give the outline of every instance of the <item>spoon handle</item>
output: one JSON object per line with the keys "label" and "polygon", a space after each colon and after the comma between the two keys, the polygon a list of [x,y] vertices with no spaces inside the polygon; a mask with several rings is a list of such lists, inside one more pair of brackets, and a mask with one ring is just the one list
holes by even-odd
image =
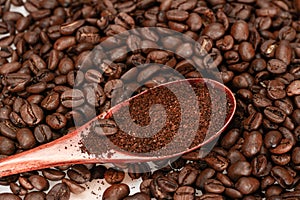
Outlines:
{"label": "spoon handle", "polygon": [[35,148],[0,160],[0,177],[6,176],[19,173],[55,166],[73,164],[85,162],[85,163],[90,161],[93,162],[93,160],[89,160],[81,151],[79,145],[75,145],[80,141],[80,137],[76,131],[75,131],[61,138],[49,143],[40,146]]}

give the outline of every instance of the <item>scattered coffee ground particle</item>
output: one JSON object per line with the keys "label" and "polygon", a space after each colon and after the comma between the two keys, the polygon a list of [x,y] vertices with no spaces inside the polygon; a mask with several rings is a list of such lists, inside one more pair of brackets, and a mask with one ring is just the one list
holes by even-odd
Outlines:
{"label": "scattered coffee ground particle", "polygon": [[[163,105],[167,116],[164,127],[156,133],[151,131],[142,133],[142,137],[139,133],[135,136],[138,131],[130,127],[125,128],[131,132],[127,133],[119,129],[117,133],[106,137],[102,137],[92,132],[87,136],[83,136],[83,140],[81,145],[83,145],[82,150],[91,154],[100,154],[107,152],[111,149],[116,149],[136,153],[143,153],[150,156],[164,156],[180,152],[200,144],[205,140],[209,139],[216,132],[222,128],[232,106],[226,98],[225,102],[225,91],[210,89],[203,83],[192,83],[191,86],[195,92],[198,104],[198,110],[188,110],[187,112],[192,114],[185,115],[188,119],[185,124],[181,124],[181,118],[182,116],[180,103],[174,93],[166,87],[160,87],[153,89],[141,96],[134,98],[129,101],[129,109],[132,119],[122,117],[122,112],[125,112],[128,107],[123,107],[113,115],[120,114],[121,118],[118,122],[129,126],[128,120],[132,120],[137,124],[142,127],[150,124],[150,107],[156,104]],[[156,125],[161,118],[162,114],[161,110],[155,113],[155,108],[151,115]],[[183,85],[179,84],[177,85],[181,97],[189,96],[185,92]],[[199,123],[196,134],[191,134],[191,127],[195,127],[194,123]],[[212,113],[212,104],[216,105]],[[171,143],[171,148],[166,148],[166,146]],[[184,131],[179,132],[180,125]],[[187,100],[187,104],[195,101]],[[175,137],[176,134],[182,134],[178,137]],[[188,108],[193,108],[193,106],[188,106]],[[224,105],[224,108],[219,107]],[[193,113],[197,112],[196,116]]]}

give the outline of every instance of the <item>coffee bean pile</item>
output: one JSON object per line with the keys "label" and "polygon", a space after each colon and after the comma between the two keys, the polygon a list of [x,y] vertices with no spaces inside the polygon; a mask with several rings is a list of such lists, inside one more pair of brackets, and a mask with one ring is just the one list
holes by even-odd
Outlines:
{"label": "coffee bean pile", "polygon": [[[180,79],[173,74],[166,77],[158,73],[160,65],[143,68],[134,67],[146,63],[157,63],[174,69],[186,78],[203,77],[199,70],[208,72],[217,69],[221,72],[216,75],[236,94],[238,108],[233,120],[212,151],[203,158],[202,151],[188,153],[162,169],[149,173],[139,173],[142,168],[148,168],[143,164],[129,165],[129,175],[132,179],[143,178],[139,193],[129,196],[130,190],[129,186],[123,183],[124,172],[94,164],[65,166],[0,178],[0,185],[9,185],[12,192],[0,194],[0,200],[70,199],[70,193],[78,194],[86,190],[81,184],[96,179],[105,179],[111,186],[103,193],[103,199],[176,199],[216,200],[227,199],[243,199],[248,200],[265,198],[269,200],[300,199],[300,64],[300,22],[298,14],[300,10],[300,1],[274,0],[132,0],[0,0],[0,92],[0,158],[18,153],[59,138],[75,128],[74,119],[77,124],[87,122],[95,113],[95,107],[98,114],[111,107],[112,91],[117,87],[122,87],[123,79],[119,79],[128,71],[127,80],[137,76],[137,82],[145,84],[136,93],[143,91],[158,84]],[[80,65],[91,52],[97,52],[93,48],[113,35],[135,28],[156,26],[177,31],[195,40],[196,44],[168,36],[162,29],[160,33],[145,31],[127,38],[127,46],[115,40],[110,40],[107,47],[114,64],[103,60],[101,54],[96,53],[88,60],[95,68],[85,68]],[[23,6],[29,14],[25,15],[11,10],[12,6]],[[157,41],[163,41],[164,48],[175,48],[174,52],[156,49]],[[128,46],[134,49],[137,45],[144,48],[128,53]],[[49,180],[59,182],[53,187],[49,189]],[[84,90],[72,89],[80,84]]]}

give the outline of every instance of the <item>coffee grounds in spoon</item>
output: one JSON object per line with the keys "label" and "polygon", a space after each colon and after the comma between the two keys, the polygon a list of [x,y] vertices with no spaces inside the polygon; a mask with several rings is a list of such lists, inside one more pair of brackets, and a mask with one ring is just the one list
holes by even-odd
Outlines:
{"label": "coffee grounds in spoon", "polygon": [[[127,131],[120,129],[115,134],[102,137],[95,133],[91,133],[87,136],[83,136],[83,151],[93,154],[101,154],[110,150],[108,149],[114,149],[121,151],[141,154],[144,156],[166,156],[172,154],[179,153],[195,146],[210,138],[213,134],[222,128],[227,118],[232,105],[228,105],[227,97],[223,91],[213,89],[202,83],[191,83],[191,87],[194,91],[194,96],[190,95],[186,93],[186,85],[179,83],[176,87],[176,95],[167,87],[160,87],[152,89],[140,96],[129,100],[129,107],[122,107],[112,116],[120,116],[116,119],[117,124],[121,124]],[[178,97],[186,97],[185,102],[185,106],[186,110],[182,110]],[[147,132],[141,132],[138,128],[151,125]],[[130,115],[130,119],[126,116],[122,117],[122,113],[126,113],[126,109],[129,109]],[[164,123],[163,127],[157,131],[154,125]],[[195,99],[189,99],[189,97],[195,97],[199,106],[188,106],[195,103]],[[136,126],[132,127],[128,120],[132,120]],[[164,110],[166,115],[165,122],[161,114],[165,113],[161,110]],[[214,105],[214,109],[212,112],[212,105]],[[159,107],[155,107],[158,103]]]}

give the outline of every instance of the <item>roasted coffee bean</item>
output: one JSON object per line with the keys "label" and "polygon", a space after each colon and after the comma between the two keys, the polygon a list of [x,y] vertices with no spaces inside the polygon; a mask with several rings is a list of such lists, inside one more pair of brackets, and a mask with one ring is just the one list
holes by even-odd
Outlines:
{"label": "roasted coffee bean", "polygon": [[117,170],[113,168],[109,168],[109,169],[105,171],[104,176],[105,180],[110,184],[114,184],[122,182],[125,176],[125,173],[122,171]]}
{"label": "roasted coffee bean", "polygon": [[269,131],[266,135],[264,139],[264,143],[267,148],[271,148],[271,147],[273,148],[277,146],[280,142],[282,138],[282,134],[278,131],[276,130],[272,130],[274,131]]}
{"label": "roasted coffee bean", "polygon": [[243,197],[242,192],[241,194],[238,190],[231,188],[226,188],[224,194],[225,192],[225,195],[233,199],[236,198],[241,198]]}
{"label": "roasted coffee bean", "polygon": [[25,123],[31,126],[35,125],[39,123],[43,120],[44,116],[43,112],[41,108],[35,104],[31,103],[25,103],[25,104],[21,106],[20,111],[21,116]]}
{"label": "roasted coffee bean", "polygon": [[224,34],[225,33],[225,29],[223,25],[219,23],[212,23],[205,27],[204,31],[203,29],[203,34],[209,36],[212,40],[216,40],[221,38]]}
{"label": "roasted coffee bean", "polygon": [[100,119],[97,121],[95,121],[91,128],[96,134],[100,136],[111,135],[115,134],[118,130],[116,123],[112,120],[108,119]]}
{"label": "roasted coffee bean", "polygon": [[270,162],[268,162],[267,157],[264,155],[259,155],[252,160],[251,164],[253,171],[252,169],[252,174],[259,177],[267,175],[270,172],[271,168],[272,167]]}
{"label": "roasted coffee bean", "polygon": [[285,99],[276,100],[274,103],[274,105],[280,108],[282,108],[282,110],[284,110],[287,115],[288,115],[292,114],[293,110],[294,110],[292,101],[288,98],[283,98]]}
{"label": "roasted coffee bean", "polygon": [[216,178],[226,187],[233,187],[233,183],[227,175],[221,173],[217,173]]}
{"label": "roasted coffee bean", "polygon": [[[173,179],[162,176],[157,176],[159,177],[156,177],[154,181],[156,181],[157,184],[163,192],[174,192],[178,187],[178,183],[177,185],[176,180],[173,180]],[[156,186],[156,184],[153,185]]]}
{"label": "roasted coffee bean", "polygon": [[60,33],[63,35],[70,35],[72,34],[79,28],[83,25],[85,21],[83,20],[77,20],[77,21],[66,23],[61,25],[60,29]]}
{"label": "roasted coffee bean", "polygon": [[[174,192],[178,187],[177,183],[172,179],[168,179],[160,175],[159,175],[153,179],[150,184],[150,190],[152,195],[156,198],[166,198],[170,199],[171,198],[171,194],[167,191],[170,191]],[[165,187],[163,188],[168,190],[166,191],[161,188],[161,186],[163,186]],[[162,184],[166,184],[167,182],[167,185],[165,186]]]}
{"label": "roasted coffee bean", "polygon": [[300,152],[300,147],[297,147],[293,149],[292,155],[292,159],[293,163],[296,163],[294,164],[299,165],[300,163],[300,158],[299,160],[300,157],[298,156]]}
{"label": "roasted coffee bean", "polygon": [[44,124],[39,124],[41,125],[36,126],[34,130],[34,136],[37,142],[41,143],[45,143],[50,141],[52,138],[52,132],[49,126],[48,126]]}
{"label": "roasted coffee bean", "polygon": [[243,153],[246,157],[251,157],[257,154],[261,149],[263,142],[262,136],[260,132],[256,131],[253,131],[251,132],[245,136],[245,139],[241,149]]}
{"label": "roasted coffee bean", "polygon": [[91,178],[91,174],[89,170],[83,165],[74,165],[71,169],[67,171],[67,173],[70,179],[80,184],[88,182]]}
{"label": "roasted coffee bean", "polygon": [[7,63],[2,65],[0,68],[0,74],[4,75],[10,73],[18,71],[21,67],[22,66],[21,63],[17,62],[10,62],[12,63]]}
{"label": "roasted coffee bean", "polygon": [[225,188],[220,181],[212,179],[208,179],[204,184],[204,188],[206,192],[211,193],[218,193],[216,194],[223,193],[225,190]]}
{"label": "roasted coffee bean", "polygon": [[58,65],[58,69],[60,73],[61,74],[65,75],[69,73],[70,71],[74,70],[74,65],[72,59],[68,58],[70,57],[64,57],[66,58],[62,58],[59,63]]}
{"label": "roasted coffee bean", "polygon": [[0,154],[7,155],[11,155],[15,152],[16,148],[15,143],[11,140],[5,137],[1,136],[0,137]]}
{"label": "roasted coffee bean", "polygon": [[0,196],[0,200],[21,200],[21,198],[13,194],[7,193],[1,193]]}
{"label": "roasted coffee bean", "polygon": [[51,189],[46,196],[46,200],[58,199],[63,200],[69,200],[70,198],[70,190],[66,184],[64,183],[59,183],[55,185],[51,188]]}
{"label": "roasted coffee bean", "polygon": [[272,160],[275,164],[284,166],[288,164],[289,163],[291,159],[290,155],[286,154],[282,154],[280,155],[271,155],[271,158]]}
{"label": "roasted coffee bean", "polygon": [[287,68],[287,64],[280,60],[276,59],[272,59],[268,61],[267,66],[267,70],[272,73],[275,74],[281,74],[285,72],[286,72]]}
{"label": "roasted coffee bean", "polygon": [[190,13],[190,14],[186,22],[190,28],[192,32],[193,31],[197,31],[201,29],[202,25],[202,18],[196,13]]}
{"label": "roasted coffee bean", "polygon": [[101,165],[98,165],[94,167],[90,170],[91,172],[91,180],[96,179],[102,179],[104,178],[104,174],[107,169],[105,166]]}
{"label": "roasted coffee bean", "polygon": [[243,61],[251,61],[254,57],[255,55],[255,51],[251,43],[247,42],[243,42],[239,44],[239,46],[238,51],[240,56]]}
{"label": "roasted coffee bean", "polygon": [[100,36],[99,31],[96,27],[90,26],[84,26],[80,28],[79,28],[76,33],[76,38],[77,42],[82,43],[82,42],[86,42],[94,44],[96,44],[100,42]]}
{"label": "roasted coffee bean", "polygon": [[[127,13],[121,12],[116,16],[115,20],[114,18],[115,24],[120,25],[127,29],[129,29],[134,28],[135,24],[135,22],[133,18],[129,15]],[[98,23],[97,25],[99,26]]]}
{"label": "roasted coffee bean", "polygon": [[267,119],[268,119],[272,122],[277,123],[281,123],[285,120],[286,116],[285,112],[279,108],[271,106],[269,106],[264,109],[264,113]]}
{"label": "roasted coffee bean", "polygon": [[[16,139],[16,134],[19,129],[17,128],[19,127],[14,126],[11,122],[10,120],[3,120],[5,121],[0,122],[0,132],[2,135],[11,139]],[[2,111],[4,111],[3,108]]]}
{"label": "roasted coffee bean", "polygon": [[166,16],[168,20],[175,21],[184,21],[189,17],[189,13],[185,11],[177,10],[170,10],[166,12]]}
{"label": "roasted coffee bean", "polygon": [[46,194],[44,192],[38,191],[32,191],[34,192],[27,193],[24,198],[24,200],[44,200],[46,198]]}
{"label": "roasted coffee bean", "polygon": [[13,193],[13,194],[21,196],[24,196],[27,192],[27,190],[26,190],[17,184],[15,183],[10,183],[10,188]]}
{"label": "roasted coffee bean", "polygon": [[59,101],[60,99],[59,94],[55,92],[51,93],[49,93],[43,100],[41,103],[41,105],[44,109],[49,110],[55,110],[59,105],[60,101]]}
{"label": "roasted coffee bean", "polygon": [[238,139],[239,135],[240,135],[240,131],[237,129],[232,129],[226,133],[221,141],[221,146],[224,148],[228,149],[235,144]]}
{"label": "roasted coffee bean", "polygon": [[210,167],[211,167],[217,171],[221,171],[227,168],[228,164],[229,164],[227,159],[219,155],[217,155],[211,154],[204,158],[204,159]]}
{"label": "roasted coffee bean", "polygon": [[76,40],[75,37],[71,36],[63,36],[65,37],[60,37],[59,40],[58,38],[54,44],[54,49],[60,51],[64,50],[75,45],[76,44]]}
{"label": "roasted coffee bean", "polygon": [[175,193],[173,197],[174,200],[190,199],[194,199],[195,189],[193,187],[187,186],[182,186],[178,188]]}
{"label": "roasted coffee bean", "polygon": [[71,89],[67,90],[62,93],[60,98],[62,105],[68,108],[77,107],[83,104],[84,102],[85,101],[83,92],[77,89]]}
{"label": "roasted coffee bean", "polygon": [[35,104],[36,105],[40,104],[41,100],[42,102],[43,96],[44,95],[35,94],[30,95],[27,99],[26,99],[28,103]]}
{"label": "roasted coffee bean", "polygon": [[289,84],[286,90],[288,96],[290,96],[299,95],[300,93],[299,84],[300,86],[300,81],[298,80],[293,81],[291,84]]}
{"label": "roasted coffee bean", "polygon": [[197,200],[208,200],[213,199],[220,200],[224,200],[224,197],[222,195],[216,194],[207,193],[207,194],[202,195],[199,197],[197,197]]}
{"label": "roasted coffee bean", "polygon": [[102,73],[97,70],[93,69],[89,69],[85,74],[85,79],[89,82],[95,83],[99,83],[103,82],[103,77]]}
{"label": "roasted coffee bean", "polygon": [[254,193],[257,189],[258,191],[259,185],[260,187],[260,183],[256,178],[250,177],[241,177],[236,183],[235,185],[236,189],[240,191],[243,195]]}
{"label": "roasted coffee bean", "polygon": [[26,90],[28,93],[37,94],[41,93],[42,92],[46,89],[47,86],[45,82],[40,82],[35,84],[34,84],[27,87]]}
{"label": "roasted coffee bean", "polygon": [[280,185],[284,188],[288,187],[292,184],[293,184],[294,179],[291,175],[288,170],[280,166],[274,166],[271,171],[271,174],[272,176],[279,184]]}
{"label": "roasted coffee bean", "polygon": [[231,179],[236,181],[237,180],[241,177],[244,176],[249,176],[251,174],[252,168],[249,162],[245,161],[237,161],[229,166],[228,171],[228,175]]}
{"label": "roasted coffee bean", "polygon": [[263,117],[264,116],[260,113],[258,112],[254,112],[256,113],[253,113],[247,118],[243,121],[244,128],[249,131],[252,131],[258,129],[262,123]]}
{"label": "roasted coffee bean", "polygon": [[123,199],[129,195],[130,191],[129,186],[123,183],[118,183],[120,184],[116,184],[112,185],[109,187],[104,191],[102,199],[104,200],[108,200],[112,199],[119,200]]}
{"label": "roasted coffee bean", "polygon": [[135,194],[124,198],[124,200],[150,200],[151,198],[150,196],[144,193],[140,192],[136,193]]}
{"label": "roasted coffee bean", "polygon": [[29,149],[33,148],[36,144],[36,141],[34,136],[31,130],[27,128],[22,128],[18,130],[16,134],[16,138],[19,143],[21,148],[24,149]]}
{"label": "roasted coffee bean", "polygon": [[61,129],[66,126],[67,122],[67,120],[65,116],[59,113],[53,113],[53,114],[46,116],[46,123],[53,129],[57,130]]}
{"label": "roasted coffee bean", "polygon": [[205,169],[199,173],[198,177],[197,178],[195,183],[197,187],[202,189],[204,186],[205,181],[213,177],[215,173],[215,170],[214,170],[210,168],[207,168]]}
{"label": "roasted coffee bean", "polygon": [[42,173],[44,177],[50,180],[55,181],[63,179],[65,177],[65,173],[61,171],[53,169],[44,169],[43,171],[42,169]]}
{"label": "roasted coffee bean", "polygon": [[249,29],[248,24],[244,21],[241,20],[237,21],[232,25],[231,30],[231,34],[235,40],[237,40],[239,42],[245,40],[247,40],[249,36]]}
{"label": "roasted coffee bean", "polygon": [[184,167],[180,172],[178,178],[178,183],[181,185],[192,185],[196,180],[198,174],[198,170],[196,170],[196,169],[192,167],[187,165],[187,166]]}
{"label": "roasted coffee bean", "polygon": [[32,54],[30,57],[29,63],[29,67],[34,74],[37,74],[42,70],[46,69],[46,64],[43,59],[39,56],[35,54]]}
{"label": "roasted coffee bean", "polygon": [[62,183],[65,183],[68,187],[69,188],[71,193],[78,194],[79,194],[85,191],[85,187],[84,187],[79,184],[78,184],[75,182],[65,178],[63,178],[62,181]]}
{"label": "roasted coffee bean", "polygon": [[42,176],[38,175],[33,175],[28,178],[28,179],[32,185],[33,187],[39,191],[43,191],[48,190],[49,186],[49,183],[47,179]]}

